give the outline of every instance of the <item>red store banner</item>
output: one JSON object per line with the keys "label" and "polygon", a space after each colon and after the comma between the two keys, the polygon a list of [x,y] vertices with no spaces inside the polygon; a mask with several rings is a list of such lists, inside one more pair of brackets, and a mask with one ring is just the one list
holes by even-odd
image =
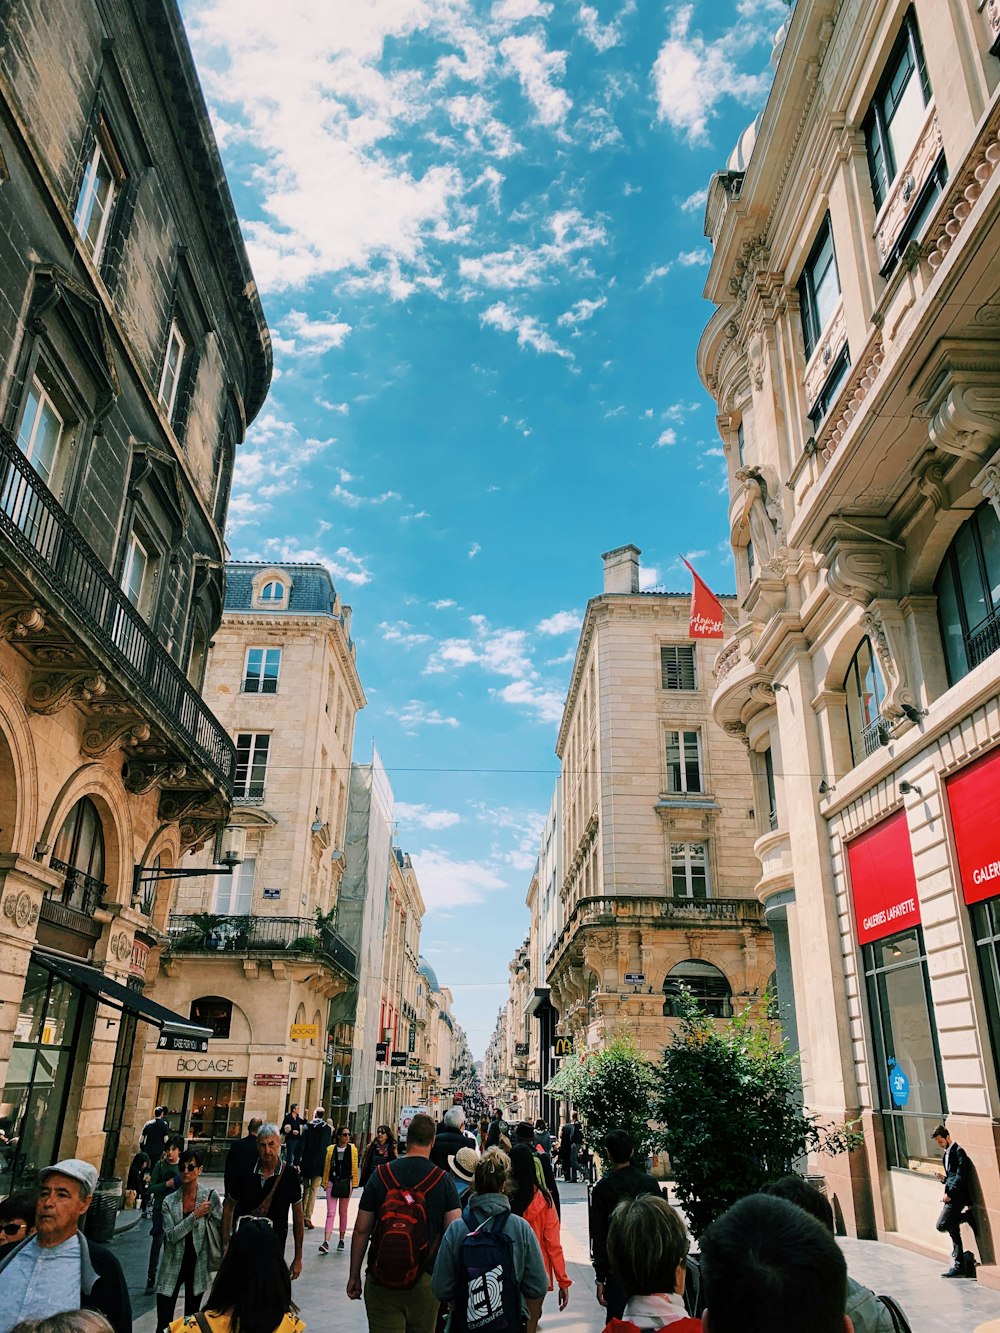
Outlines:
{"label": "red store banner", "polygon": [[919,925],[921,921],[915,874],[905,811],[900,811],[846,844],[859,944],[867,944]]}
{"label": "red store banner", "polygon": [[965,901],[969,906],[1000,894],[1000,804],[1000,748],[966,766],[948,778],[946,784],[956,848],[959,871]]}

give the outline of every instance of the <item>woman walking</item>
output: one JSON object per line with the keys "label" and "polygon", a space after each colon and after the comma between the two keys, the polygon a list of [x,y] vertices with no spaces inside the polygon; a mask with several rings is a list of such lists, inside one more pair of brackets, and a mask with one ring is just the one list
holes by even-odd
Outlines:
{"label": "woman walking", "polygon": [[345,1125],[338,1130],[336,1139],[327,1151],[322,1183],[327,1199],[327,1208],[324,1232],[324,1239],[319,1248],[320,1255],[328,1254],[336,1216],[339,1212],[339,1234],[338,1251],[344,1251],[347,1225],[348,1205],[352,1189],[359,1184],[358,1154],[355,1145],[351,1142],[350,1131]]}
{"label": "woman walking", "polygon": [[203,1165],[202,1155],[193,1149],[181,1153],[180,1169],[181,1187],[164,1199],[162,1213],[164,1245],[156,1275],[157,1310],[157,1333],[163,1333],[173,1319],[177,1298],[183,1284],[185,1291],[185,1315],[194,1314],[199,1308],[209,1280],[207,1230],[210,1215],[221,1228],[222,1204],[218,1194],[200,1181]]}
{"label": "woman walking", "polygon": [[567,1273],[560,1235],[560,1223],[552,1196],[540,1182],[536,1168],[537,1153],[528,1144],[517,1144],[510,1151],[510,1169],[506,1188],[511,1204],[511,1211],[529,1223],[540,1246],[547,1274],[549,1291],[553,1290],[553,1279],[559,1284],[558,1309],[563,1311],[568,1303],[568,1292],[572,1282]]}
{"label": "woman walking", "polygon": [[397,1155],[396,1143],[390,1127],[386,1125],[380,1125],[364,1154],[360,1170],[360,1184],[363,1189],[372,1174],[381,1166],[396,1159]]}
{"label": "woman walking", "polygon": [[[230,1241],[201,1316],[213,1333],[302,1333],[306,1326],[298,1316],[296,1307],[291,1298],[291,1278],[280,1245],[267,1219],[250,1215],[242,1218]],[[200,1333],[198,1316],[190,1315],[170,1325],[170,1333]]]}

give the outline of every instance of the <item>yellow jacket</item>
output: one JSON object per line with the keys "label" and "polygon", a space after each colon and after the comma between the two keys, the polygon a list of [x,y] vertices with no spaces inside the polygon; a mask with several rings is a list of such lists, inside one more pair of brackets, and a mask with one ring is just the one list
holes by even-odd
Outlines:
{"label": "yellow jacket", "polygon": [[[327,1149],[322,1178],[322,1188],[326,1189],[330,1179],[331,1169],[336,1151],[336,1142]],[[359,1185],[359,1162],[357,1149],[354,1144],[348,1144],[351,1157],[351,1185],[352,1189]]]}
{"label": "yellow jacket", "polygon": [[[230,1313],[220,1313],[206,1310],[202,1312],[202,1316],[207,1322],[214,1333],[230,1333],[231,1323]],[[297,1316],[288,1311],[273,1333],[303,1333],[307,1325]],[[196,1316],[188,1316],[172,1322],[169,1326],[169,1333],[200,1333],[199,1325]]]}

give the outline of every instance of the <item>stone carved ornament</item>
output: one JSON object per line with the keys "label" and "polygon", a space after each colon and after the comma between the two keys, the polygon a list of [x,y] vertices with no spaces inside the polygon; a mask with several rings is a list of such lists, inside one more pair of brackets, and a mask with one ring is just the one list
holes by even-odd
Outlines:
{"label": "stone carved ornament", "polygon": [[881,715],[893,721],[904,716],[905,710],[916,708],[916,697],[910,689],[906,678],[904,632],[901,616],[895,603],[885,606],[871,606],[860,619],[860,625],[875,650],[886,686],[886,696],[880,708]]}
{"label": "stone carved ornament", "polygon": [[39,915],[38,905],[34,902],[31,895],[25,890],[18,892],[11,890],[3,898],[3,915],[9,919],[20,929],[24,929],[35,924]]}
{"label": "stone carved ornament", "polygon": [[767,479],[766,470],[750,465],[736,471],[735,478],[743,484],[745,497],[743,521],[749,528],[749,533],[756,557],[762,567],[769,565],[783,547],[783,529],[781,508],[777,496],[777,485]]}

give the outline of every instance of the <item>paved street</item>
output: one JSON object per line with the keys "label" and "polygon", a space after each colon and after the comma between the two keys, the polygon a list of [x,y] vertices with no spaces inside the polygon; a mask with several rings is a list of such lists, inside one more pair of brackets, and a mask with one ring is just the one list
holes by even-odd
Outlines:
{"label": "paved street", "polygon": [[[895,1294],[907,1312],[915,1333],[972,1333],[986,1322],[1000,1320],[1000,1294],[970,1282],[941,1280],[942,1262],[881,1243],[843,1240],[851,1275],[875,1290]],[[335,1326],[339,1333],[368,1333],[363,1303],[348,1301],[344,1292],[348,1270],[348,1252],[321,1257],[316,1252],[322,1237],[323,1203],[315,1209],[316,1230],[306,1233],[303,1277],[293,1287],[302,1317],[314,1333]],[[546,1333],[600,1333],[606,1321],[594,1298],[593,1273],[589,1263],[585,1187],[562,1184],[563,1242],[569,1272],[574,1282],[567,1311],[558,1313],[554,1293],[547,1300],[542,1323]],[[155,1333],[154,1298],[143,1295],[150,1225],[141,1223],[116,1237],[115,1247],[129,1280],[137,1333]],[[350,1210],[351,1225],[358,1205],[356,1192]]]}

